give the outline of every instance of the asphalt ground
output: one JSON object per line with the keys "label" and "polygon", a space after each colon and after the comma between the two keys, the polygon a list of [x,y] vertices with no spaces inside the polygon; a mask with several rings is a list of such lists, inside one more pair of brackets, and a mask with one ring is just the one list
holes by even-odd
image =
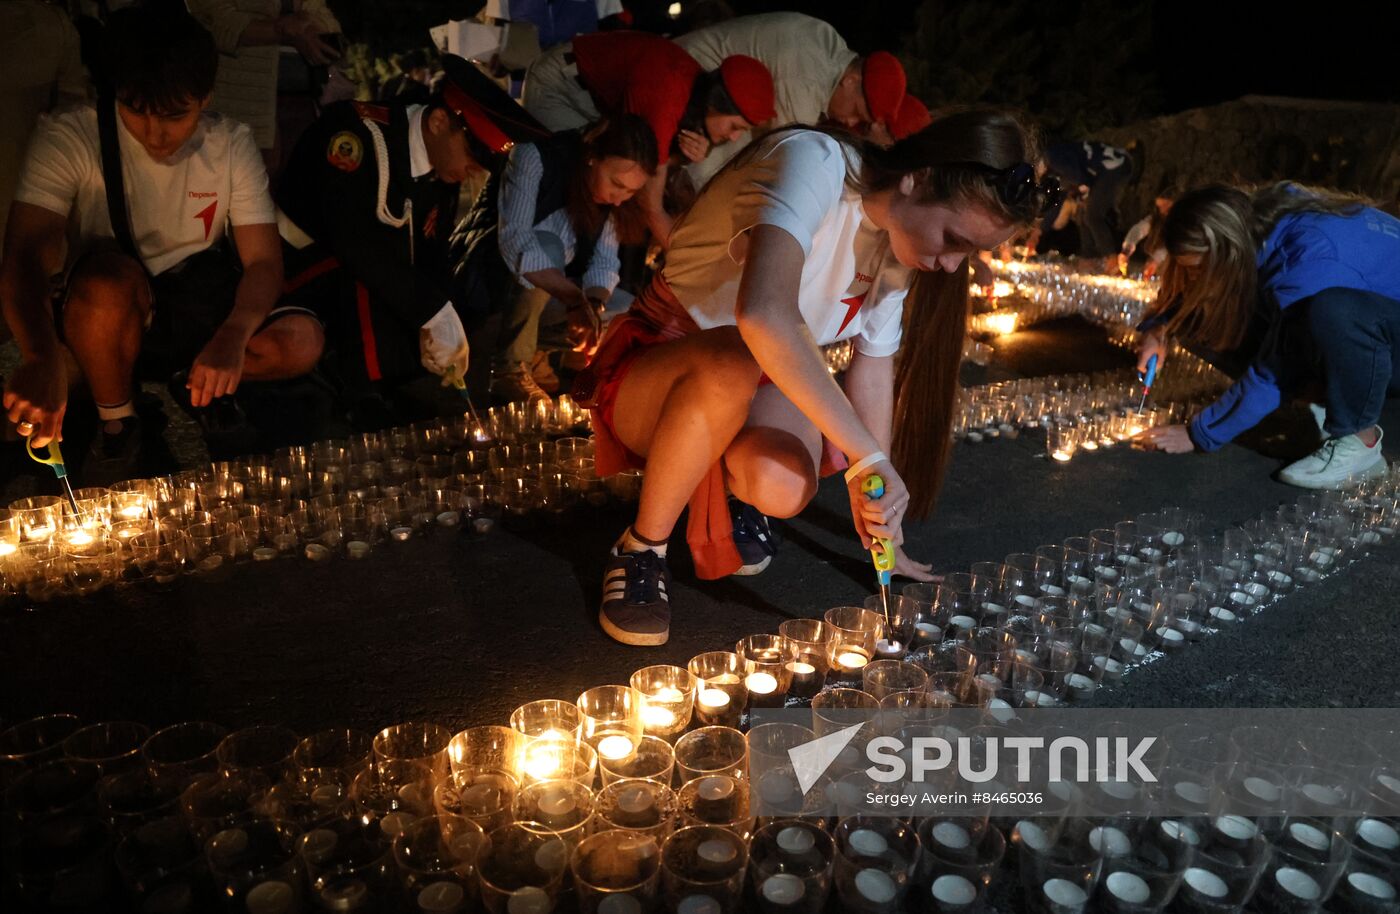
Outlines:
{"label": "asphalt ground", "polygon": [[[672,550],[674,622],[669,643],[653,650],[624,647],[609,640],[597,626],[596,611],[606,551],[629,518],[627,506],[615,505],[484,537],[453,533],[380,546],[363,562],[282,560],[239,567],[224,581],[181,580],[171,592],[131,586],[83,600],[40,605],[13,602],[0,610],[0,721],[67,710],[90,720],[131,719],[155,726],[201,718],[229,726],[281,723],[303,733],[336,725],[372,730],[407,719],[432,719],[454,728],[506,722],[511,709],[531,699],[572,698],[591,685],[625,682],[635,669],[657,663],[681,664],[702,651],[728,648],[740,637],[863,599],[873,587],[872,572],[851,530],[843,486],[832,478],[802,515],[780,526],[783,547],[762,576],[697,582],[680,539]],[[1293,446],[1308,449],[1306,422],[1293,415],[1249,446],[1232,446],[1215,455],[1173,456],[1116,448],[1058,465],[1044,459],[1040,433],[976,445],[959,444],[936,515],[906,528],[909,552],[945,572],[1049,543],[1175,504],[1203,513],[1207,528],[1222,529],[1298,495],[1272,479],[1282,429],[1294,429]],[[1400,579],[1395,548],[1388,548],[1175,656],[1131,672],[1119,687],[1100,693],[1100,705],[1113,707],[1386,707],[1400,705],[1400,636],[1395,625]],[[990,366],[966,368],[965,382],[1122,365],[1129,356],[1106,345],[1098,330],[1070,319],[1002,338]],[[13,476],[2,483],[7,500],[47,481]],[[1394,403],[1386,411],[1387,424],[1400,428]]]}

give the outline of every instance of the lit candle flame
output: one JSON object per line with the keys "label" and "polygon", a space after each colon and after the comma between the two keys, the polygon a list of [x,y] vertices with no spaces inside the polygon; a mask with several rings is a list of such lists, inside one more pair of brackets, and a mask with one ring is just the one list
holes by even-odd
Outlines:
{"label": "lit candle flame", "polygon": [[757,695],[768,695],[777,691],[778,685],[777,679],[769,673],[763,672],[756,672],[746,677],[745,684],[749,691]]}
{"label": "lit candle flame", "polygon": [[837,655],[836,662],[842,667],[848,670],[860,669],[867,665],[869,660],[865,655],[854,651],[846,651]]}
{"label": "lit candle flame", "polygon": [[642,715],[644,724],[648,729],[665,729],[674,725],[676,721],[676,714],[664,707],[651,705],[643,709]]}
{"label": "lit candle flame", "polygon": [[625,758],[633,752],[634,744],[630,738],[620,735],[610,735],[599,741],[597,748],[599,756],[606,759],[613,760]]}
{"label": "lit candle flame", "polygon": [[730,697],[724,690],[712,688],[706,688],[699,693],[698,700],[701,706],[712,711],[720,710],[729,705]]}

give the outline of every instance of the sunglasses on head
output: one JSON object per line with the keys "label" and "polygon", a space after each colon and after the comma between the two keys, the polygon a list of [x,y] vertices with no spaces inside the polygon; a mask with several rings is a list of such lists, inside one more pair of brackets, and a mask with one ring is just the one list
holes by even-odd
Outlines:
{"label": "sunglasses on head", "polygon": [[1057,177],[1049,176],[1037,181],[1035,169],[1030,163],[1022,162],[1005,169],[994,171],[990,182],[997,188],[1000,198],[1008,207],[1019,208],[1034,196],[1040,197],[1044,212],[1053,212],[1062,204],[1065,197],[1064,189]]}

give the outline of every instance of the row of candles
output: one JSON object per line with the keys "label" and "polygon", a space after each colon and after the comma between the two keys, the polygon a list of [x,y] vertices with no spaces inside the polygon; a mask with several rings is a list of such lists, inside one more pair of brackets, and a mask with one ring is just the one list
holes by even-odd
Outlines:
{"label": "row of candles", "polygon": [[1130,369],[1014,380],[962,389],[954,436],[969,443],[1016,437],[1023,429],[1045,428],[1051,441],[1048,454],[1058,460],[1069,460],[1077,450],[1090,451],[1127,441],[1151,426],[1182,421],[1199,405],[1216,396],[1226,383],[1222,374],[1189,354],[1180,351],[1173,359],[1171,372],[1162,376],[1151,392],[1151,408],[1144,405],[1143,389]]}
{"label": "row of candles", "polygon": [[1072,263],[1052,258],[1036,260],[993,260],[990,265],[997,278],[993,286],[981,290],[995,306],[991,314],[1011,315],[1010,329],[994,320],[982,329],[993,334],[1007,333],[1043,320],[1075,314],[1093,323],[1109,328],[1135,327],[1157,297],[1159,286],[1155,282],[1126,277],[1082,272]]}
{"label": "row of candles", "polygon": [[[186,724],[148,736],[138,724],[115,724],[60,740],[48,718],[0,734],[0,774],[17,778],[6,795],[12,814],[34,838],[94,835],[77,828],[43,830],[60,807],[107,817],[94,828],[118,831],[117,866],[138,899],[200,871],[242,910],[370,910],[398,898],[421,910],[460,910],[475,897],[492,912],[548,911],[573,899],[584,910],[820,910],[833,893],[848,910],[896,910],[915,891],[934,911],[976,911],[1003,873],[1007,845],[1016,849],[1024,897],[1038,911],[1161,910],[1175,898],[1192,910],[1235,910],[1253,898],[1261,910],[1316,910],[1333,896],[1358,910],[1383,910],[1394,898],[1400,837],[1394,818],[1353,816],[1322,822],[1205,815],[1167,820],[1128,820],[1104,815],[1093,797],[1065,800],[1061,815],[1016,822],[993,818],[884,818],[863,814],[868,777],[858,759],[839,762],[804,796],[786,750],[850,724],[852,713],[873,718],[879,732],[954,709],[975,709],[992,727],[1025,709],[1087,703],[1139,663],[1175,651],[1337,571],[1390,537],[1400,513],[1400,474],[1337,492],[1313,493],[1212,539],[1201,535],[1201,517],[1171,508],[946,577],[940,585],[909,584],[894,602],[892,626],[870,605],[831,608],[821,619],[798,619],[678,665],[639,669],[625,685],[595,686],[570,701],[546,699],[519,706],[506,726],[473,727],[459,733],[425,722],[390,727],[375,737],[337,731],[300,741],[283,728],[262,727],[230,735],[212,724]],[[745,729],[752,709],[810,706],[810,727],[772,724]],[[197,862],[192,870],[163,867],[172,833]],[[1197,771],[1184,796],[1209,797],[1228,787]],[[89,861],[96,838],[45,849]],[[1400,791],[1389,758],[1367,789]],[[58,744],[69,757],[39,766]]]}
{"label": "row of candles", "polygon": [[382,544],[408,541],[434,530],[463,530],[481,536],[501,524],[518,529],[577,508],[637,499],[642,474],[630,471],[602,481],[593,469],[593,440],[587,437],[587,416],[566,396],[543,404],[515,404],[488,412],[479,422],[469,416],[280,450],[269,456],[254,456],[160,478],[123,481],[106,488],[80,488],[74,492],[76,509],[60,496],[34,496],[16,500],[0,512],[0,599],[18,594],[39,602],[59,596],[86,596],[114,584],[138,580],[168,587],[180,574],[225,575],[237,564],[297,556],[319,563],[337,556],[361,560]]}

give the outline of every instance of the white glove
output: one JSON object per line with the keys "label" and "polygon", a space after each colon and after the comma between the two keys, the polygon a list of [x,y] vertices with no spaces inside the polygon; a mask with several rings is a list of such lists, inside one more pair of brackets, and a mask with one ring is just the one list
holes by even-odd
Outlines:
{"label": "white glove", "polygon": [[469,360],[469,347],[465,330],[451,302],[447,302],[443,308],[421,327],[419,336],[421,365],[430,372],[446,379],[465,378]]}

